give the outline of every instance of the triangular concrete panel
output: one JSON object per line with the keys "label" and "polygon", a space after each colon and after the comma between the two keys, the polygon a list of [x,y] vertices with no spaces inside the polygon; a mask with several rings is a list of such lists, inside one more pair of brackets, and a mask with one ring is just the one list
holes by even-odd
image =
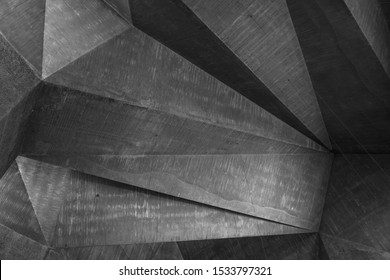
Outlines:
{"label": "triangular concrete panel", "polygon": [[235,0],[203,1],[182,0],[231,50],[290,110],[325,146],[331,147],[329,139],[320,109],[294,28],[285,0],[252,1],[248,3]]}
{"label": "triangular concrete panel", "polygon": [[48,244],[51,245],[52,237],[57,221],[58,215],[63,203],[67,191],[66,184],[70,178],[70,171],[65,169],[59,169],[48,165],[44,168],[38,164],[29,164],[28,160],[22,157],[18,157],[16,160],[21,177],[25,185],[43,232]]}
{"label": "triangular concrete panel", "polygon": [[127,29],[129,25],[102,1],[55,0],[46,0],[46,6],[44,34],[43,63],[42,76],[45,78],[94,48],[99,45]]}
{"label": "triangular concrete panel", "polygon": [[48,251],[48,247],[41,244],[23,235],[18,233],[7,227],[0,225],[0,260],[40,260],[44,259]]}
{"label": "triangular concrete panel", "polygon": [[15,161],[0,180],[0,224],[1,224],[13,230],[18,233],[38,242],[42,244],[46,244],[46,242],[39,223],[35,213],[25,186]]}
{"label": "triangular concrete panel", "polygon": [[328,255],[331,260],[377,260],[381,259],[386,260],[390,260],[390,252],[383,251],[358,243],[336,237],[331,236],[326,234],[320,234],[323,243],[326,251]]}
{"label": "triangular concrete panel", "polygon": [[123,248],[126,254],[128,259],[141,260],[182,260],[183,258],[176,242],[170,242],[168,243],[152,243],[136,244],[122,245]]}

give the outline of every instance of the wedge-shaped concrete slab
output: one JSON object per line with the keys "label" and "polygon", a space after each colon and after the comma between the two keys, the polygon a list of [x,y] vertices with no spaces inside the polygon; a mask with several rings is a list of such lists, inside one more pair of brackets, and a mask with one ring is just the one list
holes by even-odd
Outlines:
{"label": "wedge-shaped concrete slab", "polygon": [[229,0],[205,1],[182,0],[208,28],[215,33],[218,37],[277,97],[321,142],[330,147],[330,142],[313,87],[308,73],[294,28],[285,0],[249,1]]}
{"label": "wedge-shaped concrete slab", "polygon": [[104,42],[127,29],[129,25],[102,1],[55,0],[47,0],[45,10],[44,42],[43,47],[43,65],[42,74],[43,78],[48,76],[57,71],[66,65],[94,48]]}
{"label": "wedge-shaped concrete slab", "polygon": [[[25,158],[19,157],[18,162],[29,192],[43,195],[53,182],[63,182],[55,186],[64,189],[65,194],[59,211],[55,208],[57,203],[46,203],[41,199],[41,210],[56,217],[58,211],[58,218],[50,244],[56,247],[69,247],[86,246],[175,241],[260,235],[299,233],[307,231],[296,228],[219,209],[148,191],[63,168]],[[41,224],[51,220],[43,218],[38,214]]]}
{"label": "wedge-shaped concrete slab", "polygon": [[139,244],[119,245],[103,246],[83,247],[61,248],[51,250],[45,259],[64,260],[137,260],[183,260],[181,253],[176,242],[170,242],[168,243],[149,243]]}
{"label": "wedge-shaped concrete slab", "polygon": [[46,242],[42,232],[31,202],[15,161],[0,180],[0,223],[16,232],[42,244],[46,244]]}
{"label": "wedge-shaped concrete slab", "polygon": [[244,97],[205,72],[137,29],[132,28],[73,62],[45,80],[51,83],[110,98],[141,107],[164,112],[212,124],[237,130],[255,135],[296,145],[321,150],[320,146]]}
{"label": "wedge-shaped concrete slab", "polygon": [[0,31],[3,35],[17,51],[27,62],[28,64],[34,71],[37,76],[41,77],[42,70],[44,26],[45,18],[45,0],[33,0],[29,1],[19,0],[5,0],[0,2]]}

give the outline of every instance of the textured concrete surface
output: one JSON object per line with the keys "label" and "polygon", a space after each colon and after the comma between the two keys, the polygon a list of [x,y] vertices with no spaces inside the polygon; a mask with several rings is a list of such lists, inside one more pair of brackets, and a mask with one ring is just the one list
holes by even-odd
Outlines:
{"label": "textured concrete surface", "polygon": [[261,237],[252,237],[236,239],[216,240],[181,242],[178,243],[184,259],[197,260],[211,259],[216,260],[233,259],[273,259],[282,260],[302,259],[309,260],[318,259],[318,254],[319,250],[318,243],[318,237],[316,233],[311,234],[299,234]]}
{"label": "textured concrete surface", "polygon": [[[390,135],[390,76],[390,32],[384,21],[389,19],[386,1],[350,0],[203,1],[193,0],[108,0],[78,1],[74,0],[16,1],[3,0],[0,5],[0,258],[5,259],[367,259],[389,259],[390,245],[389,233]],[[333,156],[321,143],[333,148],[336,155],[330,177]],[[17,157],[20,153],[29,157]]]}
{"label": "textured concrete surface", "polygon": [[19,152],[25,124],[32,110],[34,99],[34,88],[38,85],[39,81],[27,64],[18,54],[4,37],[0,33],[0,83],[1,87],[0,96],[0,177],[2,176]]}
{"label": "textured concrete surface", "polygon": [[[320,106],[328,132],[332,141],[332,146],[335,151],[346,153],[388,153],[390,149],[389,143],[390,133],[388,126],[390,119],[390,102],[388,96],[390,88],[390,79],[369,41],[343,0],[319,1],[287,0],[288,7],[293,21]],[[378,49],[389,48],[389,45],[378,44]]]}
{"label": "textured concrete surface", "polygon": [[[141,30],[159,41],[221,81],[237,91],[247,98],[315,141],[320,141],[287,106],[276,96],[234,52],[230,47],[226,44],[181,1],[168,1],[152,0],[148,1],[132,0],[130,2],[134,25]],[[235,14],[238,4],[219,17],[228,18]],[[252,57],[255,58],[261,54],[251,51]],[[235,36],[239,39],[244,33],[234,34],[231,38]],[[311,111],[311,107],[305,109],[301,107],[300,111],[304,110]],[[293,103],[300,104],[299,100],[294,99]],[[318,119],[318,111],[312,119]],[[257,48],[256,43],[250,47]],[[252,4],[249,0],[246,5]],[[223,1],[227,3],[233,3],[230,1]],[[285,23],[285,18],[281,19]]]}
{"label": "textured concrete surface", "polygon": [[329,139],[307,69],[287,6],[284,0],[250,1],[227,0],[213,1],[204,1],[182,0],[220,39],[277,97],[324,145],[331,148]]}
{"label": "textured concrete surface", "polygon": [[321,234],[320,237],[324,247],[325,252],[330,260],[390,260],[390,252],[388,252],[369,247],[359,243],[352,242],[348,240],[342,239],[332,236],[325,234]]}
{"label": "textured concrete surface", "polygon": [[320,146],[219,81],[139,30],[132,28],[95,49],[54,74],[45,80],[51,83],[113,99],[143,108],[151,109],[162,112],[244,132],[305,147],[321,150]]}
{"label": "textured concrete surface", "polygon": [[49,248],[37,242],[32,240],[27,237],[16,232],[0,224],[0,260],[38,260],[43,259],[48,252]]}
{"label": "textured concrete surface", "polygon": [[41,77],[42,69],[44,27],[45,17],[45,1],[39,0],[26,1],[22,0],[5,0],[0,2],[0,32],[10,43],[15,49],[27,62],[38,77]]}
{"label": "textured concrete surface", "polygon": [[107,4],[111,6],[115,11],[127,21],[130,23],[132,22],[131,16],[130,5],[128,0],[104,0]]}
{"label": "textured concrete surface", "polygon": [[[39,102],[29,125],[30,135],[25,140],[23,154],[46,159],[52,163],[69,167],[94,175],[179,197],[311,230],[317,230],[333,155],[259,137],[238,131],[210,125],[193,120],[113,101],[109,103],[103,98],[62,88],[55,88]],[[52,94],[56,89],[59,94]]]}
{"label": "textured concrete surface", "polygon": [[0,223],[16,232],[42,244],[46,244],[39,222],[37,218],[32,204],[16,163],[14,161],[7,171],[0,180]]}
{"label": "textured concrete surface", "polygon": [[389,209],[390,193],[389,185],[390,183],[390,155],[365,155],[357,154],[355,155],[336,155],[334,162],[328,192],[324,209],[320,232],[337,238],[341,238],[373,248],[382,251],[390,251],[389,223],[390,207]]}
{"label": "textured concrete surface", "polygon": [[57,247],[72,247],[137,243],[160,242],[261,235],[299,233],[307,231],[261,219],[255,218],[200,204],[148,191],[63,168],[25,158],[19,157],[17,161],[24,182],[29,193],[39,221],[48,239],[48,244]]}
{"label": "textured concrete surface", "polygon": [[129,27],[127,23],[113,11],[102,1],[53,0],[46,0],[45,15],[42,76],[44,78],[50,75],[107,40],[124,31]]}

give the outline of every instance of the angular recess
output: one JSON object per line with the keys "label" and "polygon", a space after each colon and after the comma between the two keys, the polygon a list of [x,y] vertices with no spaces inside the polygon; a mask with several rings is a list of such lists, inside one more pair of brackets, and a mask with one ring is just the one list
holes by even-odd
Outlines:
{"label": "angular recess", "polygon": [[38,77],[41,77],[42,69],[44,29],[45,17],[45,0],[31,0],[27,1],[23,0],[2,0],[0,3],[0,31],[3,35],[10,43],[23,57],[34,71]]}
{"label": "angular recess", "polygon": [[228,0],[206,1],[182,0],[207,27],[215,33],[220,39],[282,102],[320,141],[330,148],[330,142],[311,81],[289,13],[285,0],[248,1]]}
{"label": "angular recess", "polygon": [[0,223],[16,232],[43,244],[46,244],[40,225],[38,221],[25,186],[20,174],[16,163],[14,162],[0,180]]}
{"label": "angular recess", "polygon": [[[56,188],[63,188],[62,193],[66,193],[62,201],[46,202],[42,199],[41,211],[49,213],[58,218],[54,232],[53,238],[49,244],[58,247],[70,247],[104,245],[174,241],[261,235],[301,233],[306,231],[300,229],[215,208],[148,191],[63,168],[25,158],[19,156],[18,163],[30,193],[36,193],[38,197],[44,194],[53,182],[61,182],[60,186],[56,184]],[[62,206],[57,216],[58,210],[53,206],[57,203]],[[40,219],[42,225],[49,219]],[[38,215],[39,220],[42,215]]]}
{"label": "angular recess", "polygon": [[120,15],[126,20],[130,23],[132,22],[130,9],[129,2],[128,0],[103,0],[108,4]]}
{"label": "angular recess", "polygon": [[236,130],[305,147],[321,150],[320,146],[273,116],[255,104],[239,94],[161,44],[135,28],[131,28],[117,37],[98,47],[45,80],[51,83],[106,97],[144,108],[152,109]]}
{"label": "angular recess", "polygon": [[99,45],[127,29],[129,25],[102,1],[57,0],[46,0],[46,8],[44,33],[43,62],[42,77],[45,78],[94,48]]}
{"label": "angular recess", "polygon": [[262,259],[273,260],[292,260],[301,259],[312,260],[318,258],[318,236],[315,232],[311,234],[299,234],[272,236],[254,237],[238,238],[222,240],[214,240],[179,242],[178,243],[184,259],[197,260],[210,260],[239,259],[244,260],[251,259],[258,260]]}

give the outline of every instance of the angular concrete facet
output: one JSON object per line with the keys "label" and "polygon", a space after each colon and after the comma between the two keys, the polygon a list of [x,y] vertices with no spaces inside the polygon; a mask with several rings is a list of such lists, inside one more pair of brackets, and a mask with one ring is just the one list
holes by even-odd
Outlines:
{"label": "angular concrete facet", "polygon": [[55,0],[46,0],[46,6],[44,34],[43,62],[42,77],[45,78],[104,42],[126,30],[130,26],[102,1]]}
{"label": "angular concrete facet", "polygon": [[15,161],[0,180],[0,223],[16,232],[25,236],[42,244],[46,244],[46,242],[39,223],[25,186]]}
{"label": "angular concrete facet", "polygon": [[199,260],[203,260],[214,259],[219,260],[230,259],[235,260],[254,259],[258,260],[262,259],[293,260],[301,259],[312,260],[318,258],[318,237],[316,233],[310,234],[298,234],[260,237],[252,237],[229,239],[181,242],[178,243],[184,259]]}
{"label": "angular concrete facet", "polygon": [[273,116],[189,62],[137,29],[132,28],[80,58],[47,79],[48,82],[128,103],[137,106],[167,113],[237,130],[248,133],[305,147],[321,150],[320,146]]}
{"label": "angular concrete facet", "polygon": [[[307,232],[300,229],[219,209],[148,191],[88,175],[25,158],[19,157],[18,162],[29,192],[37,193],[40,198],[47,190],[53,189],[52,182],[62,182],[61,185],[56,184],[56,188],[63,188],[62,193],[65,193],[61,201],[52,201],[39,200],[41,212],[47,216],[56,204],[62,205],[50,244],[56,247],[67,247],[106,245],[174,241],[261,235],[298,233]],[[51,219],[41,219],[42,215],[37,214],[41,224],[50,223]],[[57,217],[58,210],[54,208],[52,215]]]}
{"label": "angular concrete facet", "polygon": [[221,40],[229,48],[289,109],[320,141],[330,148],[330,143],[320,110],[303,57],[286,4],[284,0],[250,1],[225,0],[213,1],[202,1],[182,0]]}

